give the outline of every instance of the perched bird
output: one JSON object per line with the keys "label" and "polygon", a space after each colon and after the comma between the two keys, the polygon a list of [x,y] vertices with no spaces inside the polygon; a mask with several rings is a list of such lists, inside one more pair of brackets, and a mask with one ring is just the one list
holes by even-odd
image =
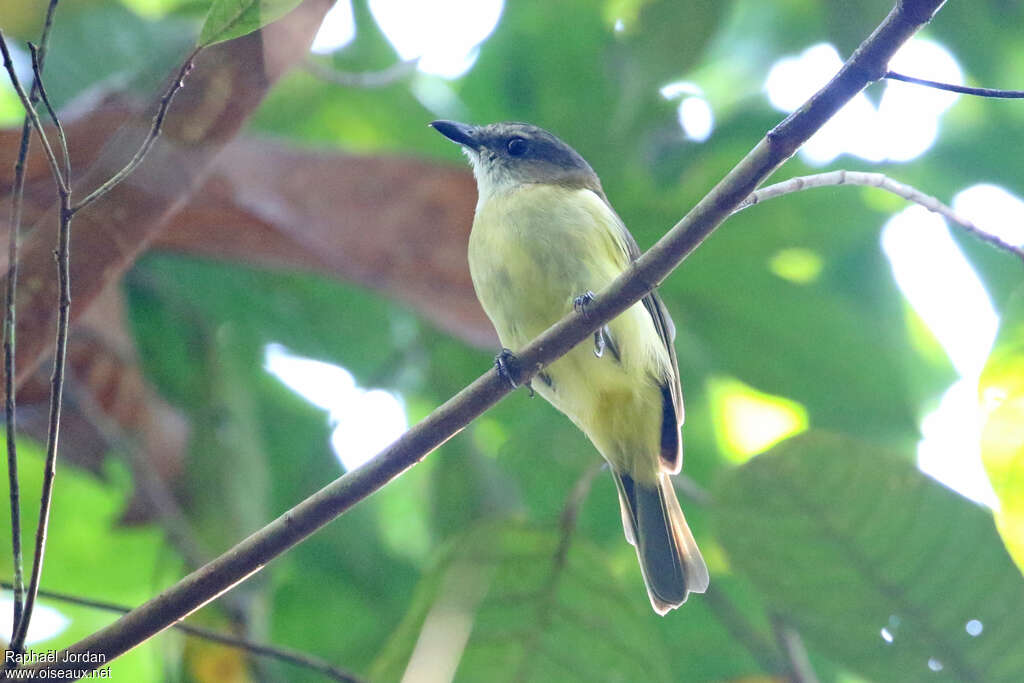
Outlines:
{"label": "perched bird", "polygon": [[[546,130],[524,123],[500,123],[478,126],[443,120],[430,123],[440,134],[461,145],[472,166],[479,193],[469,244],[469,263],[475,290],[504,347],[514,353],[574,309],[581,310],[640,254],[637,244],[606,198],[597,174],[576,151]],[[682,461],[680,426],[683,420],[683,405],[674,345],[675,327],[659,296],[654,291],[596,332],[593,342],[583,342],[539,373],[532,387],[569,418],[588,436],[611,468],[617,486],[626,538],[635,546],[653,610],[662,615],[686,601],[689,592],[703,593],[709,584],[709,574],[676,497],[669,475],[680,472]]]}

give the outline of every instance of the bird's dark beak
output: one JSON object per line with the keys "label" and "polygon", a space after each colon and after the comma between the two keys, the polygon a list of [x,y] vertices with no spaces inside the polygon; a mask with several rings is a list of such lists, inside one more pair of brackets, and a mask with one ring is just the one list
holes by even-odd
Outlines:
{"label": "bird's dark beak", "polygon": [[474,126],[457,122],[445,120],[437,120],[428,124],[440,133],[452,141],[475,150],[479,145],[476,135],[478,129]]}

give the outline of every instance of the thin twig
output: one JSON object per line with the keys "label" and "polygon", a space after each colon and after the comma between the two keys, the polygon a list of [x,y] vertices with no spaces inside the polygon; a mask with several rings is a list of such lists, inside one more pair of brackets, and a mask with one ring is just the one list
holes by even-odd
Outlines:
{"label": "thin twig", "polygon": [[[864,87],[885,74],[887,63],[899,48],[929,21],[945,0],[900,0],[879,27],[866,39],[829,83],[764,137],[685,217],[589,304],[586,316],[572,312],[519,351],[515,380],[521,385],[650,292],[731,215],[734,209]],[[108,662],[241,582],[272,560],[400,475],[512,391],[509,381],[492,368],[442,405],[363,466],[349,472],[306,499],[211,562],[121,618],[57,654],[54,661],[36,664],[31,669],[53,673],[83,667],[73,656],[82,653],[102,654]]]}
{"label": "thin twig", "polygon": [[931,211],[940,215],[975,237],[999,249],[1015,255],[1024,262],[1024,248],[1009,243],[981,228],[932,196],[928,195],[913,187],[896,181],[881,173],[858,172],[838,170],[825,173],[796,177],[758,190],[746,198],[733,212],[737,212],[766,200],[807,189],[847,185],[872,187],[881,189],[918,204]]}
{"label": "thin twig", "polygon": [[42,63],[40,59],[39,48],[30,42],[29,47],[32,61],[34,77],[33,89],[37,91],[48,112],[50,117],[54,124],[58,135],[58,140],[61,146],[64,163],[63,175],[69,187],[71,183],[71,164],[66,135],[63,127],[48,97],[42,77]]}
{"label": "thin twig", "polygon": [[[331,664],[323,659],[293,649],[253,642],[247,639],[178,621],[172,628],[188,635],[294,665],[321,673],[334,680],[346,683],[360,683],[361,679],[354,674]],[[43,598],[94,609],[123,614],[128,613],[131,608],[119,604],[82,597],[59,592],[40,589],[38,594]],[[0,581],[0,589],[11,590],[12,584],[6,581]]]}
{"label": "thin twig", "polygon": [[909,76],[892,71],[888,71],[883,78],[900,81],[952,92],[989,98],[998,98],[1017,99],[1024,98],[1024,91],[1018,90],[1009,90],[962,86],[935,81]]}
{"label": "thin twig", "polygon": [[193,68],[194,60],[203,47],[195,48],[185,59],[168,89],[161,98],[159,106],[153,118],[149,132],[131,160],[120,170],[81,200],[72,206],[71,211],[72,215],[84,208],[107,193],[131,174],[142,162],[152,146],[160,135],[165,118],[173,98],[184,85],[185,80]]}
{"label": "thin twig", "polygon": [[31,133],[31,125],[27,116],[24,120],[18,157],[15,167],[8,252],[8,277],[5,297],[4,342],[5,398],[6,435],[13,569],[13,613],[12,634],[16,629],[22,615],[24,600],[23,560],[22,555],[20,502],[20,486],[18,474],[16,436],[16,404],[14,380],[16,356],[15,328],[16,324],[16,286],[18,274],[18,244],[19,240],[28,145]]}
{"label": "thin twig", "polygon": [[336,70],[313,59],[307,59],[303,65],[307,71],[320,79],[339,86],[357,88],[372,89],[385,87],[405,79],[416,71],[420,58],[399,62],[380,71],[358,72],[345,72]]}
{"label": "thin twig", "polygon": [[[16,437],[16,402],[15,379],[16,355],[16,297],[19,268],[18,252],[28,150],[32,129],[30,117],[27,113],[24,117],[17,159],[15,164],[8,249],[8,276],[5,297],[4,323],[5,419],[12,546],[13,576],[13,611],[12,634],[16,631],[23,614],[25,589],[23,575],[20,503],[20,487],[18,473]],[[33,104],[37,101],[45,57],[58,0],[50,0],[45,17],[38,50],[33,53],[35,80],[29,94],[29,100]]]}
{"label": "thin twig", "polygon": [[55,359],[51,383],[48,435],[39,517],[36,533],[33,564],[21,619],[14,630],[9,648],[15,652],[22,651],[35,602],[42,568],[52,495],[59,432],[64,370],[66,360],[70,297],[69,266],[70,214],[70,191],[67,180],[63,175],[35,108],[17,78],[5,39],[0,32],[0,47],[10,79],[45,149],[57,187],[60,205],[57,256],[60,297],[58,303],[58,321]]}
{"label": "thin twig", "polygon": [[[70,180],[62,173],[37,113],[20,85],[5,40],[0,32],[0,46],[10,78],[42,143],[58,186],[58,193],[60,200],[58,242],[56,253],[58,268],[59,292],[56,347],[51,384],[49,419],[43,483],[32,570],[22,618],[12,636],[10,648],[18,653],[23,648],[41,576],[56,468],[67,352],[67,340],[70,317],[70,233],[71,219],[76,212],[111,190],[137,168],[159,136],[170,103],[192,68],[194,58],[202,48],[197,46],[184,62],[171,86],[163,96],[149,132],[136,154],[128,164],[88,195],[84,200],[73,207],[71,203]],[[66,144],[58,118],[44,95],[44,100],[54,120],[66,150]],[[45,93],[40,80],[39,87],[41,96]]]}
{"label": "thin twig", "polygon": [[11,82],[39,138],[60,191],[69,192],[66,180],[61,173],[61,169],[38,115],[35,107],[23,88],[17,76],[14,66],[3,32],[0,30],[0,54],[2,54],[4,66],[8,73]]}
{"label": "thin twig", "polygon": [[[48,429],[39,516],[35,540],[35,551],[23,616],[18,629],[13,635],[10,648],[19,653],[24,645],[41,577],[56,469],[67,353],[67,342],[70,319],[70,229],[71,225],[70,194],[65,183],[61,183],[58,189],[59,201],[59,227],[56,253],[59,287],[58,314],[54,359],[50,392]],[[44,132],[40,129],[36,131],[41,137]],[[59,175],[60,170],[54,170],[55,175]]]}

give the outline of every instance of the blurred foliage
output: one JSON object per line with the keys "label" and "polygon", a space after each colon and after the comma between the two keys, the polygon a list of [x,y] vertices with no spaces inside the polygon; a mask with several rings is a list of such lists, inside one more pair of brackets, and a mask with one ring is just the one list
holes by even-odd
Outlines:
{"label": "blurred foliage", "polygon": [[[181,575],[181,560],[165,545],[162,530],[152,527],[123,527],[118,520],[133,490],[130,475],[120,462],[110,460],[104,477],[100,480],[88,473],[66,468],[59,473],[51,510],[46,559],[41,588],[128,606],[140,604],[173,583]],[[18,449],[21,496],[22,544],[26,559],[26,582],[31,561],[42,482],[43,452],[35,444],[19,442]],[[69,620],[67,628],[43,644],[33,643],[30,631],[29,647],[63,648],[108,625],[114,618],[110,613],[42,598],[36,604],[56,610]],[[159,680],[162,674],[161,654],[176,651],[181,642],[169,639],[165,642],[152,641],[112,663],[111,677],[123,676],[127,680]],[[12,565],[10,525],[5,522],[0,528],[0,562],[7,580]],[[4,616],[9,634],[10,615],[8,611]]]}
{"label": "blurred foliage", "polygon": [[[715,492],[715,503],[682,500],[711,568],[715,600],[698,596],[663,620],[650,612],[632,548],[624,542],[612,482],[602,474],[582,509],[563,572],[555,572],[561,514],[568,492],[597,455],[583,436],[551,407],[517,392],[417,466],[238,588],[260,604],[251,631],[382,681],[399,680],[431,614],[454,604],[472,620],[458,674],[464,680],[647,680],[722,681],[782,674],[771,625],[775,618],[799,628],[821,680],[1023,680],[1019,649],[1024,582],[1009,562],[988,514],[916,473],[912,465],[919,419],[954,377],[951,366],[903,301],[879,246],[879,230],[898,205],[850,187],[791,196],[741,213],[708,240],[661,288],[679,330],[677,346],[687,403],[686,474]],[[582,153],[599,172],[609,196],[643,248],[655,242],[780,118],[761,92],[772,61],[827,41],[847,55],[883,17],[893,3],[786,0],[768,3],[653,0],[511,0],[468,74],[451,82],[424,74],[377,90],[341,89],[298,71],[280,82],[251,123],[251,131],[304,146],[364,153],[417,155],[460,164],[459,153],[423,125],[431,119],[527,120],[556,131]],[[193,435],[183,492],[204,544],[218,552],[340,474],[324,416],[262,370],[266,344],[346,366],[361,384],[398,391],[416,420],[490,366],[490,355],[451,339],[399,305],[362,289],[316,277],[154,254],[141,261],[125,282],[139,354],[151,382],[192,420]],[[61,103],[110,78],[152,86],[196,38],[209,3],[165,0],[68,0],[62,5],[49,64],[51,94]],[[60,473],[50,551],[45,586],[134,604],[154,593],[181,567],[155,528],[123,530],[113,523],[128,484],[122,471],[100,481],[66,468]],[[832,166],[886,172],[941,198],[983,180],[1023,195],[1024,105],[961,99],[943,119],[937,144],[912,163],[874,165],[844,156]],[[1020,5],[992,0],[946,6],[924,34],[952,49],[971,82],[1005,88],[1024,82]],[[814,428],[847,436],[798,436],[740,466],[718,444],[712,386],[724,378],[791,402]],[[1020,309],[1007,306],[1021,273],[1010,257],[964,240],[998,310],[1010,312],[985,382],[1008,373],[1019,390]],[[181,649],[158,640],[113,663],[124,680],[204,679],[212,663],[181,667]],[[686,140],[658,87],[676,79],[698,83],[716,113],[715,131],[704,144]],[[378,70],[398,60],[363,1],[355,3],[356,39],[329,59],[344,71]],[[1003,532],[1019,551],[1020,532],[1005,522],[1020,511],[1020,442],[1005,460],[987,449],[989,472],[1004,504]],[[21,39],[37,35],[39,6],[26,0],[6,5],[0,25]],[[60,606],[73,621],[56,644],[76,639],[109,617]],[[248,671],[267,680],[320,680],[295,668],[263,662]],[[787,278],[779,263],[795,253],[815,265],[811,277]],[[817,171],[796,157],[778,174],[785,177]],[[976,639],[963,630],[968,619],[984,622]],[[27,458],[23,486],[30,492],[35,464]],[[1018,436],[1022,417],[1010,414],[1008,428]],[[928,670],[929,656],[943,663],[940,673]]]}
{"label": "blurred foliage", "polygon": [[[750,578],[773,609],[779,609],[812,646],[875,680],[1013,680],[1024,668],[1024,651],[1004,645],[1024,639],[1024,614],[1008,607],[1006,597],[1021,594],[1021,575],[1001,546],[988,513],[917,471],[900,453],[867,441],[814,432],[792,438],[729,473],[717,491],[715,513],[719,535],[734,565]],[[967,625],[974,619],[981,633],[972,635]],[[872,640],[864,640],[867,625]]]}
{"label": "blurred foliage", "polygon": [[[422,579],[409,612],[369,674],[372,680],[399,680],[414,655],[414,665],[433,671],[457,663],[459,680],[558,680],[568,674],[595,680],[673,680],[668,647],[650,647],[660,638],[643,602],[632,600],[619,587],[607,557],[597,547],[560,535],[556,529],[527,527],[513,521],[473,523]],[[460,641],[460,619],[472,621],[472,633],[465,645]],[[442,645],[436,649],[429,649],[431,643]]]}
{"label": "blurred foliage", "polygon": [[1020,568],[1024,571],[1024,431],[1021,427],[1024,423],[1024,288],[1020,288],[1010,300],[1004,312],[1000,330],[994,348],[980,380],[979,395],[985,415],[982,437],[982,458],[1001,504],[996,514],[997,525],[1008,549]]}

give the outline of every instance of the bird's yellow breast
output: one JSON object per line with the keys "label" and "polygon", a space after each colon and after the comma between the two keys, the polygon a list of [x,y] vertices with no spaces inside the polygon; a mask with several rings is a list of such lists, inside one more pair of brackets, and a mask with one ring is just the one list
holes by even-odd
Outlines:
{"label": "bird's yellow breast", "polygon": [[[469,263],[478,298],[495,326],[502,344],[515,352],[570,312],[575,297],[589,291],[600,292],[630,264],[624,234],[617,217],[602,199],[589,190],[537,184],[483,197],[478,205],[469,244]],[[656,477],[656,459],[639,463],[621,461],[633,455],[657,453],[663,399],[658,383],[671,375],[671,362],[667,350],[643,304],[637,303],[608,325],[619,354],[618,359],[609,351],[596,358],[592,339],[583,342],[543,371],[551,383],[533,381],[534,388],[575,422],[587,434],[607,459],[644,480]],[[616,443],[624,438],[630,443]]]}
{"label": "bird's yellow breast", "polygon": [[613,215],[601,199],[591,191],[539,184],[523,186],[516,190],[492,196],[478,205],[469,244],[469,262],[478,297],[496,327],[503,344],[512,348],[521,347],[571,310],[573,298],[589,290],[597,291],[612,281],[628,265],[628,257]]}

